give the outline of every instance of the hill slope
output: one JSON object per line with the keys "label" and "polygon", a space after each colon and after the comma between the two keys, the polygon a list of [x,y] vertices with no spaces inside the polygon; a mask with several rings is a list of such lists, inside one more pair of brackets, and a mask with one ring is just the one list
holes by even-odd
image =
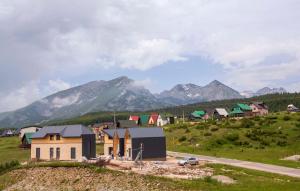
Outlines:
{"label": "hill slope", "polygon": [[42,120],[63,119],[78,116],[91,112],[100,111],[129,111],[151,109],[168,106],[159,100],[146,89],[137,85],[134,81],[126,77],[121,77],[108,81],[95,81],[56,93],[33,103],[28,106],[10,113],[3,114],[3,115],[0,119],[0,123],[2,127],[9,126],[17,126],[41,122]]}

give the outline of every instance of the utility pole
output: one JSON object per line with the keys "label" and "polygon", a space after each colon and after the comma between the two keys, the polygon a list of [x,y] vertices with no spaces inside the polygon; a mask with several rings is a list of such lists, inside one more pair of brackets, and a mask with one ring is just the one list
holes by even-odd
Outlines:
{"label": "utility pole", "polygon": [[143,150],[143,143],[141,143],[140,146],[140,155],[141,153],[140,158],[140,168],[142,171],[142,164]]}
{"label": "utility pole", "polygon": [[114,113],[114,127],[116,130],[116,121],[115,110]]}
{"label": "utility pole", "polygon": [[185,121],[185,115],[184,117],[185,113],[184,115],[184,109],[183,111],[183,124]]}

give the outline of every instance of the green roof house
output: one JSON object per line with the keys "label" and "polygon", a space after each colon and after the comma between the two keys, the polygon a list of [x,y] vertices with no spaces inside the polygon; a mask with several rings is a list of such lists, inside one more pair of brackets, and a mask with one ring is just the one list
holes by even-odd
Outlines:
{"label": "green roof house", "polygon": [[22,143],[21,147],[25,148],[29,148],[31,146],[32,136],[34,133],[24,133],[23,137],[22,138]]}
{"label": "green roof house", "polygon": [[202,110],[197,110],[199,111],[193,111],[195,112],[191,113],[190,118],[193,119],[202,119],[202,118],[206,113],[206,112]]}
{"label": "green roof house", "polygon": [[230,116],[234,117],[238,117],[251,116],[252,114],[252,109],[249,105],[241,103],[237,103],[239,104],[235,104],[237,105],[233,107],[230,113]]}
{"label": "green roof house", "polygon": [[140,115],[139,124],[139,125],[144,126],[148,126],[150,115]]}

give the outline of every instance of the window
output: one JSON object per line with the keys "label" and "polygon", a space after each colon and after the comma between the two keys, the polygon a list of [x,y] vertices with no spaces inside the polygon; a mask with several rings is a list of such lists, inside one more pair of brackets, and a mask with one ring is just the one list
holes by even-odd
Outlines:
{"label": "window", "polygon": [[56,148],[56,159],[59,160],[60,158],[60,148]]}
{"label": "window", "polygon": [[60,140],[60,135],[56,135],[56,140]]}
{"label": "window", "polygon": [[54,135],[50,135],[50,140],[54,140]]}
{"label": "window", "polygon": [[40,148],[36,148],[36,159],[39,160],[40,158]]}
{"label": "window", "polygon": [[76,148],[72,147],[71,150],[71,159],[76,159]]}
{"label": "window", "polygon": [[54,159],[53,158],[54,150],[53,148],[50,148],[50,160]]}

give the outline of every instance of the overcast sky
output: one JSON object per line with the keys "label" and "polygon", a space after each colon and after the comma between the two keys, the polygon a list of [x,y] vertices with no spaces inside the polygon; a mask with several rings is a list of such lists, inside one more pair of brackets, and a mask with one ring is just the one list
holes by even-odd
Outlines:
{"label": "overcast sky", "polygon": [[240,91],[245,90],[256,90],[265,86],[276,87],[282,86],[291,92],[300,91],[300,0],[154,0],[45,0],[41,1],[31,0],[0,0],[0,112],[17,109],[54,92],[61,90],[93,80],[106,80],[125,75],[133,79],[138,80],[153,92],[159,92],[164,89],[169,89],[177,83],[186,83],[191,82],[202,86],[216,79]]}

